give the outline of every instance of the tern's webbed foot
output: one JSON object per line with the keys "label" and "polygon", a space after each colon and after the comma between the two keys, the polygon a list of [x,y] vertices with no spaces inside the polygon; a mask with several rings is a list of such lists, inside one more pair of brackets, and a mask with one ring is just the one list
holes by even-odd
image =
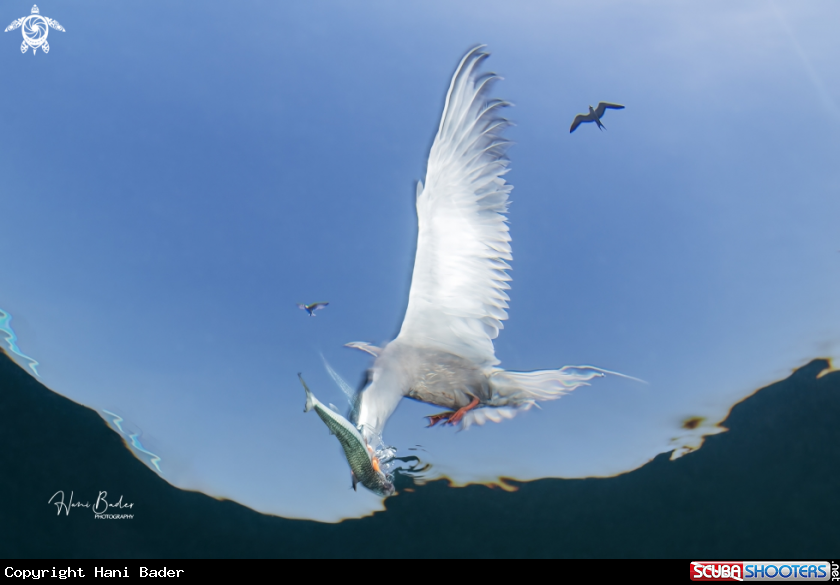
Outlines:
{"label": "tern's webbed foot", "polygon": [[479,405],[479,400],[477,397],[473,396],[470,404],[457,410],[449,419],[448,422],[449,424],[454,425],[460,422],[468,411],[473,409]]}
{"label": "tern's webbed foot", "polygon": [[427,429],[434,426],[442,421],[449,420],[455,413],[451,411],[447,411],[434,415],[426,416],[425,418],[429,419],[429,425],[427,425]]}
{"label": "tern's webbed foot", "polygon": [[473,396],[470,404],[461,408],[454,412],[449,411],[425,417],[428,418],[430,423],[427,428],[434,426],[442,421],[446,424],[456,425],[461,421],[467,412],[475,408],[479,405],[479,399]]}

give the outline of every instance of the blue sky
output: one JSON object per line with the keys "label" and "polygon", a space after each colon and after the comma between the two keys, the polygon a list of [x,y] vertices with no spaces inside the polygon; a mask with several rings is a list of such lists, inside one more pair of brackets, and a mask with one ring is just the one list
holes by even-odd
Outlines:
{"label": "blue sky", "polygon": [[[451,75],[464,53],[477,43],[488,44],[486,68],[502,75],[494,94],[511,102],[511,226],[513,260],[510,318],[495,345],[503,367],[520,371],[590,364],[644,378],[650,385],[605,379],[510,421],[462,432],[422,427],[435,407],[404,401],[384,435],[403,454],[419,443],[435,477],[446,475],[460,483],[510,476],[523,479],[609,475],[635,468],[660,452],[697,441],[708,425],[688,434],[679,427],[690,416],[721,420],[733,403],[815,357],[840,357],[840,237],[835,223],[840,215],[840,91],[836,2],[531,2],[523,7],[506,2],[93,2],[38,4],[42,14],[59,21],[67,32],[49,31],[50,53],[20,54],[20,30],[0,34],[4,251],[0,258],[0,308],[10,314],[21,351],[37,360],[45,384],[82,404],[118,413],[160,459],[164,476],[175,485],[237,500],[265,513],[332,521],[382,508],[377,496],[352,490],[339,446],[313,414],[304,415],[299,370],[321,400],[341,404],[342,395],[323,368],[320,353],[355,387],[371,361],[342,344],[357,340],[383,344],[397,333],[406,304],[416,233],[414,185],[422,176]],[[602,100],[626,104],[626,110],[606,113],[603,133],[590,124],[568,133],[573,116]],[[0,16],[9,22],[31,13],[31,3],[5,3]],[[324,300],[332,303],[312,320],[294,304]]]}

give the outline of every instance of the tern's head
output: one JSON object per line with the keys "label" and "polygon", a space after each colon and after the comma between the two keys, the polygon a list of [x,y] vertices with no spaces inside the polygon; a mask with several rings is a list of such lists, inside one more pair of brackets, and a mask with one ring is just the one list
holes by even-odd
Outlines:
{"label": "tern's head", "polygon": [[383,470],[380,468],[378,460],[375,456],[372,460],[374,463],[374,469],[379,478],[378,489],[374,490],[379,496],[388,497],[395,493],[395,488],[392,482]]}
{"label": "tern's head", "polygon": [[381,488],[381,492],[379,495],[386,497],[392,496],[395,492],[394,484],[384,479]]}

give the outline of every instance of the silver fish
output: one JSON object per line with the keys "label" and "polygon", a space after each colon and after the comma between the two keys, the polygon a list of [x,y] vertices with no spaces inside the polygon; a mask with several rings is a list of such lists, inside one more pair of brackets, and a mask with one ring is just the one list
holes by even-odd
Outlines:
{"label": "silver fish", "polygon": [[338,438],[351,469],[353,488],[359,483],[376,494],[385,497],[392,495],[395,490],[393,485],[382,471],[378,459],[358,430],[345,418],[324,405],[313,395],[300,374],[298,375],[306,393],[306,400],[304,412],[315,411],[324,422],[332,434]]}

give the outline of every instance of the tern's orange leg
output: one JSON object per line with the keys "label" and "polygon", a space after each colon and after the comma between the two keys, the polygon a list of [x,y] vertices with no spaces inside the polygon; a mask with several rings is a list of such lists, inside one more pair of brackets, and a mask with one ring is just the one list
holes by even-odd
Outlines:
{"label": "tern's orange leg", "polygon": [[448,419],[455,414],[451,411],[448,411],[434,415],[424,417],[429,419],[429,424],[427,428],[434,426],[440,422]]}
{"label": "tern's orange leg", "polygon": [[447,421],[450,424],[454,425],[460,422],[465,415],[468,411],[473,409],[479,404],[479,400],[477,397],[473,396],[470,404],[457,410]]}

